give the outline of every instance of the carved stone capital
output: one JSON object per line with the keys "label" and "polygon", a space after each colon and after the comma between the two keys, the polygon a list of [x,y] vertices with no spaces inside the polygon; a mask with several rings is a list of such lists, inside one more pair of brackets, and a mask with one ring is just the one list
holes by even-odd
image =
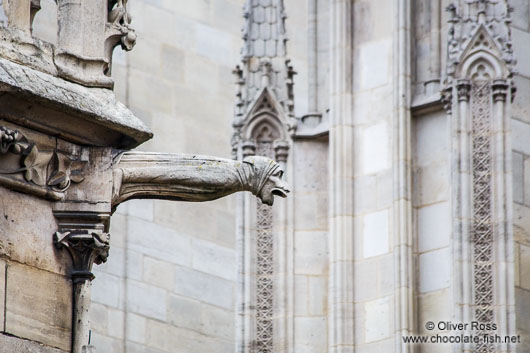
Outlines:
{"label": "carved stone capital", "polygon": [[471,84],[469,80],[465,79],[461,79],[463,80],[458,80],[456,85],[457,89],[458,100],[461,101],[469,101],[470,95]]}
{"label": "carved stone capital", "polygon": [[508,93],[509,86],[506,80],[494,80],[492,83],[492,94],[494,102],[505,102],[507,97]]}
{"label": "carved stone capital", "polygon": [[289,143],[286,141],[275,141],[273,146],[275,153],[275,159],[279,162],[286,162],[289,154],[289,150],[290,148]]}
{"label": "carved stone capital", "polygon": [[249,156],[254,156],[256,152],[256,146],[255,142],[251,141],[246,141],[241,144],[242,152],[242,157],[245,158]]}
{"label": "carved stone capital", "polygon": [[54,244],[59,249],[66,248],[71,256],[73,265],[71,276],[74,283],[80,283],[88,280],[91,281],[96,277],[91,273],[93,263],[100,264],[106,262],[108,256],[110,244],[110,236],[108,231],[110,215],[90,212],[76,212],[66,211],[53,213],[58,222],[59,228],[53,237]]}

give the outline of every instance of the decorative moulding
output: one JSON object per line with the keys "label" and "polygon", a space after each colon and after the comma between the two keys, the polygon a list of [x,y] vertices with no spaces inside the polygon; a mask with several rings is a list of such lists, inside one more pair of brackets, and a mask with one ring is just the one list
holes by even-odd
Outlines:
{"label": "decorative moulding", "polygon": [[57,136],[74,143],[92,146],[108,146],[121,149],[131,149],[150,139],[153,135],[149,128],[128,109],[121,103],[117,101],[112,91],[105,89],[84,87],[4,59],[0,58],[0,114],[0,118],[46,133],[53,136]]}
{"label": "decorative moulding", "polygon": [[83,179],[82,173],[87,161],[72,159],[67,155],[56,150],[48,151],[41,151],[34,142],[29,141],[21,132],[0,125],[0,184],[16,190],[53,200],[63,200],[65,191],[74,183],[80,183]]}

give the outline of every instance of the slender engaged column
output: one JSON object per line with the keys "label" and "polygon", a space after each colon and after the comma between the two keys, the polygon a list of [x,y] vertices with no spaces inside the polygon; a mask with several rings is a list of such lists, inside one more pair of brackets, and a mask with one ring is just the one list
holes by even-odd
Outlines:
{"label": "slender engaged column", "polygon": [[71,256],[72,262],[71,278],[73,283],[73,314],[72,337],[72,353],[95,353],[95,348],[89,345],[91,290],[91,282],[95,277],[91,271],[93,263],[99,264],[107,260],[109,248],[109,236],[107,232],[109,223],[109,215],[105,214],[74,212],[53,212],[59,224],[59,229],[54,235],[54,243],[58,249],[66,248]]}
{"label": "slender engaged column", "polygon": [[331,4],[331,80],[329,148],[329,198],[329,283],[328,290],[329,310],[328,323],[328,353],[352,352],[354,345],[354,264],[352,244],[353,235],[353,163],[354,155],[353,132],[352,64],[353,56],[353,2],[349,0],[334,0]]}

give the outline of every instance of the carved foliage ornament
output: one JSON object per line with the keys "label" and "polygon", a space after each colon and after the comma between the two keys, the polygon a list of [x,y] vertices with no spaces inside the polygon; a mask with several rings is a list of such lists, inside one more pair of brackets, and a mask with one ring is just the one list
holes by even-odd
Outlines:
{"label": "carved foliage ornament", "polygon": [[70,187],[71,183],[80,183],[83,179],[82,172],[87,161],[72,160],[66,155],[57,151],[40,151],[35,143],[29,141],[23,134],[16,130],[11,129],[4,126],[0,126],[0,158],[3,166],[0,170],[0,176],[15,176],[22,173],[24,181],[33,185],[61,193],[65,191]]}
{"label": "carved foliage ornament", "polygon": [[109,252],[110,245],[109,244],[110,237],[109,233],[98,231],[87,231],[83,232],[56,232],[54,235],[54,243],[58,249],[65,248],[70,252],[73,262],[72,280],[76,283],[94,279],[94,276],[91,271],[93,263],[100,264],[106,262]]}
{"label": "carved foliage ornament", "polygon": [[122,49],[129,51],[134,47],[137,37],[134,30],[131,26],[132,18],[128,10],[128,0],[108,0],[108,15],[107,24],[108,30],[112,37],[119,38],[119,41],[115,40],[112,40],[112,45],[121,45]]}

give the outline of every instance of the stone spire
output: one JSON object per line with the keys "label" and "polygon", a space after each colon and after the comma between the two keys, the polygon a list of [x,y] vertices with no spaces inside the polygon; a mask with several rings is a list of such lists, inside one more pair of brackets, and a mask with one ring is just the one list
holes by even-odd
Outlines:
{"label": "stone spire", "polygon": [[275,101],[266,103],[272,106],[278,105],[282,111],[275,114],[285,115],[286,122],[291,121],[289,129],[290,131],[294,126],[293,80],[295,73],[286,56],[286,43],[287,39],[285,25],[285,14],[283,0],[247,0],[244,7],[244,13],[245,23],[242,30],[244,43],[242,49],[242,57],[241,64],[233,71],[237,78],[238,89],[234,123],[234,129],[239,130],[249,118],[248,114],[259,101],[265,89]]}
{"label": "stone spire", "polygon": [[[289,163],[289,153],[296,124],[294,116],[293,89],[293,77],[295,73],[286,56],[286,40],[285,16],[283,0],[246,0],[244,8],[243,46],[241,63],[234,71],[238,88],[233,125],[234,131],[231,143],[233,158],[244,161],[253,158],[267,157],[275,160],[287,170]],[[259,202],[256,206],[246,195],[238,198],[237,212],[238,232],[237,236],[239,277],[238,284],[236,335],[237,353],[285,351],[282,346],[287,340],[281,328],[288,326],[288,316],[285,309],[273,302],[275,297],[286,297],[285,278],[287,259],[281,259],[285,252],[275,252],[287,235],[279,232],[275,226],[286,218],[286,207],[281,203],[273,209],[266,204]]]}
{"label": "stone spire", "polygon": [[243,30],[243,38],[245,42],[242,52],[244,58],[249,58],[253,57],[260,58],[269,57],[267,58],[282,57],[286,55],[286,45],[285,16],[283,0],[247,0],[244,9],[245,24]]}

